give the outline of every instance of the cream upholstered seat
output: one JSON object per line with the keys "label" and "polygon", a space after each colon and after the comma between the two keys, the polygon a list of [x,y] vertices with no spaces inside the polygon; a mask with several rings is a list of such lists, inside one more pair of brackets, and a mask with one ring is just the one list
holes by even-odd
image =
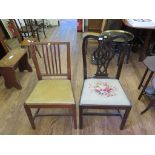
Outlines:
{"label": "cream upholstered seat", "polygon": [[83,90],[81,98],[80,105],[96,105],[113,106],[118,105],[129,106],[130,104],[130,102],[124,92],[120,84],[119,80],[115,79],[86,79],[84,83]]}
{"label": "cream upholstered seat", "polygon": [[42,80],[38,82],[38,83],[31,94],[28,98],[25,103],[28,105],[32,105],[47,104],[47,105],[54,104],[73,104],[75,103],[74,100],[71,85],[70,80]]}

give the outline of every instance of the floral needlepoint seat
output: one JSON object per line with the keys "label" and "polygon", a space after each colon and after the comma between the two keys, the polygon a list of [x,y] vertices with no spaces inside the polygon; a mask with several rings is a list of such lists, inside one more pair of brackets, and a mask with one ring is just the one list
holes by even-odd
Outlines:
{"label": "floral needlepoint seat", "polygon": [[[83,63],[83,67],[84,79],[83,88],[81,92],[81,96],[79,108],[79,126],[81,130],[83,127],[83,117],[86,116],[95,116],[93,115],[102,116],[119,116],[122,120],[120,127],[120,129],[123,129],[125,125],[127,119],[132,106],[125,93],[119,81],[119,79],[123,65],[125,55],[129,48],[128,40],[128,36],[125,33],[121,34],[107,37],[107,35],[105,34],[98,36],[93,35],[87,36],[83,39],[82,49]],[[117,39],[122,39],[123,41],[118,47],[119,53],[120,53],[117,60],[118,60],[116,64],[114,65],[117,69],[115,77],[112,78],[108,76],[108,67],[111,61],[116,55],[115,48],[116,44],[115,40]],[[96,64],[95,66],[90,63],[88,63],[89,58],[89,54],[91,51],[90,47],[88,51],[87,50],[87,40],[93,38],[98,44],[96,45],[98,45],[96,49],[92,51],[93,52],[93,56]],[[88,73],[91,74],[95,70],[96,73],[92,76],[94,77],[88,77]],[[102,109],[107,111],[103,113],[104,112],[95,111],[95,109],[97,109],[101,110]],[[115,111],[116,112],[111,112],[111,111]],[[92,69],[91,71],[88,69]],[[112,60],[115,61],[116,59]]]}
{"label": "floral needlepoint seat", "polygon": [[84,83],[83,92],[81,98],[80,104],[83,105],[119,105],[130,105],[130,102],[127,97],[120,84],[119,80],[115,79],[86,79]]}

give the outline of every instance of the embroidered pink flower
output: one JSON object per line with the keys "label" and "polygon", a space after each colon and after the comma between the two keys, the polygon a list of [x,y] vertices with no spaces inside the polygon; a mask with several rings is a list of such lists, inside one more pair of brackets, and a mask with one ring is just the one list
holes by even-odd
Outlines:
{"label": "embroidered pink flower", "polygon": [[93,92],[97,93],[99,95],[105,96],[106,97],[115,96],[116,94],[117,89],[112,85],[106,82],[96,82],[92,84],[91,83],[90,88],[92,91]]}

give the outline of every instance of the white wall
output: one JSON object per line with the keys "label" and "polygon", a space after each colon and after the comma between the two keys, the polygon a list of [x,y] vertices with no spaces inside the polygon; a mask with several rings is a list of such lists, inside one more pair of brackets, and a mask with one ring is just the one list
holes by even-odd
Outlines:
{"label": "white wall", "polygon": [[59,19],[46,19],[45,22],[47,21],[47,23],[51,26],[57,26],[58,24]]}

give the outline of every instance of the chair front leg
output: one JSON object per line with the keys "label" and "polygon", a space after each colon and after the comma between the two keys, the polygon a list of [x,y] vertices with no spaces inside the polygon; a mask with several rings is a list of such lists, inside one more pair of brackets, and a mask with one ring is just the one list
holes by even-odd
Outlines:
{"label": "chair front leg", "polygon": [[123,130],[124,127],[126,122],[131,109],[131,107],[128,107],[125,111],[122,121],[120,126],[120,130]]}
{"label": "chair front leg", "polygon": [[83,110],[82,106],[79,106],[79,128],[82,129],[83,127]]}
{"label": "chair front leg", "polygon": [[24,107],[29,120],[31,125],[33,129],[35,129],[35,125],[34,120],[30,107],[28,105],[24,104]]}
{"label": "chair front leg", "polygon": [[38,29],[36,31],[38,40],[40,43],[40,38],[39,34]]}
{"label": "chair front leg", "polygon": [[77,123],[76,110],[76,105],[73,105],[72,110],[72,115],[74,123],[74,129],[77,129]]}
{"label": "chair front leg", "polygon": [[43,24],[43,31],[45,38],[47,38],[46,35],[45,30],[45,26]]}

